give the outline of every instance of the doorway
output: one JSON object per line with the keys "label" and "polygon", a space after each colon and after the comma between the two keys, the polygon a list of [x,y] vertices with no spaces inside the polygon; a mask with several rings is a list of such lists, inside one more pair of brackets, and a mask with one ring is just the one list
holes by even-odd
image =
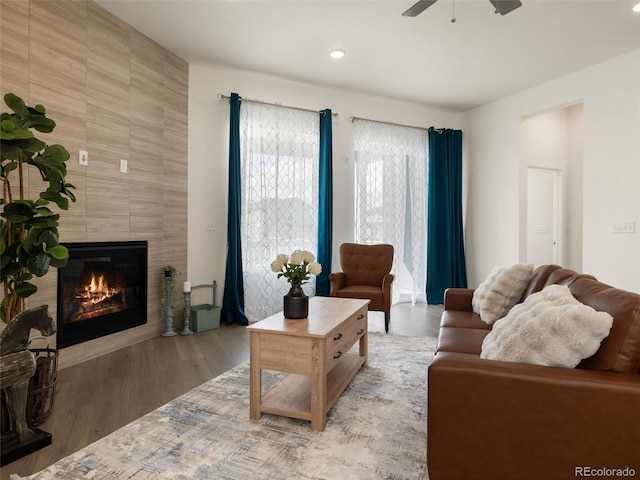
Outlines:
{"label": "doorway", "polygon": [[535,265],[554,264],[562,264],[560,239],[560,174],[558,170],[529,167],[527,174],[527,262]]}
{"label": "doorway", "polygon": [[582,271],[582,257],[583,245],[582,236],[583,224],[582,171],[584,138],[583,133],[583,103],[578,103],[523,118],[520,128],[521,153],[520,229],[519,255],[520,261],[537,265],[555,263],[577,271]]}

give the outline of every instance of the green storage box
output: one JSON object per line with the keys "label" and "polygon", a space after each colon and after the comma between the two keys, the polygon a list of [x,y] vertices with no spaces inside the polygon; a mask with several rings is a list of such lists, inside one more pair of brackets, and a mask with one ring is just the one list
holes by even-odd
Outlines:
{"label": "green storage box", "polygon": [[191,328],[195,333],[218,328],[220,324],[220,317],[221,307],[214,306],[210,304],[202,304],[200,305],[191,306],[190,311],[190,320]]}

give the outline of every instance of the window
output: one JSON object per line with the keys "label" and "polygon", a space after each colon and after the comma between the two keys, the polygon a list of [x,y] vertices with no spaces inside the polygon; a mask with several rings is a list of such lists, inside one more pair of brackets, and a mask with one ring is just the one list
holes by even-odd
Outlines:
{"label": "window", "polygon": [[399,301],[426,302],[426,266],[427,176],[428,134],[426,130],[378,122],[356,119],[355,142],[356,163],[355,180],[355,241],[359,243],[388,243],[394,246],[394,265],[392,271],[396,276],[393,286],[393,304]]}
{"label": "window", "polygon": [[[241,210],[242,217],[241,234],[245,293],[245,312],[250,321],[259,320],[282,310],[282,299],[290,285],[271,271],[270,265],[279,253],[289,254],[297,248],[317,252],[319,161],[319,115],[316,113],[246,101],[240,110],[240,124],[242,193]],[[309,284],[304,286],[305,292],[312,296],[316,290],[313,276]]]}

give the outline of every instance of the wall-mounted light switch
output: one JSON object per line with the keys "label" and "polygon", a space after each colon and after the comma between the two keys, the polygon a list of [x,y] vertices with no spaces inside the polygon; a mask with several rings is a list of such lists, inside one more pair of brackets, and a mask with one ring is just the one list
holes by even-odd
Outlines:
{"label": "wall-mounted light switch", "polygon": [[123,173],[127,173],[128,171],[128,164],[127,160],[120,159],[120,172]]}
{"label": "wall-mounted light switch", "polygon": [[88,166],[88,152],[83,150],[79,150],[79,165],[84,166]]}
{"label": "wall-mounted light switch", "polygon": [[623,222],[619,223],[614,223],[612,229],[613,233],[635,233],[635,222]]}

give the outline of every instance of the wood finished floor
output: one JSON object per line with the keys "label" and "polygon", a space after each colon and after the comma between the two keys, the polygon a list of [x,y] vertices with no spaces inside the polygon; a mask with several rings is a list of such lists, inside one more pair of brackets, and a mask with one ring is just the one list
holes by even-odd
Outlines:
{"label": "wood finished floor", "polygon": [[[189,336],[157,337],[60,371],[58,375],[54,409],[50,417],[39,428],[52,434],[52,445],[0,468],[0,480],[8,480],[11,473],[30,475],[97,440],[203,383],[248,360],[249,356],[249,335],[243,326],[222,324],[219,328]],[[389,334],[437,337],[442,307],[403,303],[392,306]],[[368,331],[373,332],[384,332],[384,315],[380,312],[370,312]]]}

